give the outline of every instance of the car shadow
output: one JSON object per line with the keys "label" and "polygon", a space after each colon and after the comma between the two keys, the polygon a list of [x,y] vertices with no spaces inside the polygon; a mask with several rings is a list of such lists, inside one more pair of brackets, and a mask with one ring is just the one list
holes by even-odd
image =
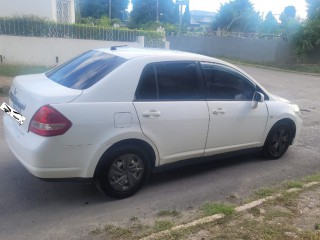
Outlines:
{"label": "car shadow", "polygon": [[[180,180],[184,178],[189,178],[194,177],[219,170],[231,167],[235,167],[237,165],[241,165],[252,162],[258,162],[262,160],[259,153],[255,152],[252,153],[242,154],[238,156],[230,157],[222,157],[224,156],[218,158],[214,157],[207,157],[203,162],[201,159],[197,159],[193,159],[189,165],[185,166],[174,166],[171,168],[166,169],[162,171],[153,173],[150,178],[149,182],[146,184],[152,187],[152,185],[158,185],[165,184],[168,182],[173,182],[176,180]],[[197,160],[201,161],[197,164]]]}
{"label": "car shadow", "polygon": [[[108,202],[115,202],[120,200],[111,198],[102,194],[95,188],[94,184],[87,183],[67,182],[45,182],[33,176],[15,160],[13,158],[7,165],[3,166],[3,170],[10,173],[7,180],[8,185],[1,189],[4,192],[10,192],[8,201],[19,201],[20,208],[29,208],[27,209],[38,208],[50,204],[59,205],[63,204],[76,206],[97,205],[104,204]],[[207,158],[206,162],[198,164],[169,169],[156,173],[151,174],[149,181],[144,185],[143,189],[129,199],[124,199],[119,201],[130,201],[133,199],[138,200],[150,194],[156,188],[163,185],[171,185],[177,182],[200,176],[213,173],[217,171],[242,164],[248,164],[259,161],[259,155],[252,153],[230,158],[215,159]]]}

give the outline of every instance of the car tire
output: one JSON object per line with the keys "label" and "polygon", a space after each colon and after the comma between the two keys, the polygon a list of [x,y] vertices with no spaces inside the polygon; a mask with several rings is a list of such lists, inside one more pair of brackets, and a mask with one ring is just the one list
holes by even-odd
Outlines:
{"label": "car tire", "polygon": [[273,126],[268,135],[262,150],[262,155],[267,159],[273,160],[278,159],[285,154],[291,142],[292,136],[292,131],[289,124],[285,122],[280,122]]}
{"label": "car tire", "polygon": [[108,153],[103,157],[102,162],[97,170],[97,174],[96,178],[98,189],[107,195],[116,198],[126,198],[131,196],[137,192],[142,186],[147,179],[150,173],[150,166],[148,154],[139,147],[134,145],[128,146],[120,146]]}

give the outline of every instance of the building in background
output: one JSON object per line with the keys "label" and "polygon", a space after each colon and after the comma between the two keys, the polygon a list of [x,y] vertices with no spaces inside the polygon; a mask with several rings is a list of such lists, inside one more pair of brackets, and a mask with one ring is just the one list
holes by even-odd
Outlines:
{"label": "building in background", "polygon": [[191,26],[195,27],[199,27],[204,28],[204,29],[209,28],[216,13],[212,12],[202,11],[196,10],[192,10],[194,11],[190,11],[191,20],[190,22]]}
{"label": "building in background", "polygon": [[48,19],[47,20],[64,23],[75,23],[75,5],[74,0],[0,0],[0,17],[28,16],[35,16]]}

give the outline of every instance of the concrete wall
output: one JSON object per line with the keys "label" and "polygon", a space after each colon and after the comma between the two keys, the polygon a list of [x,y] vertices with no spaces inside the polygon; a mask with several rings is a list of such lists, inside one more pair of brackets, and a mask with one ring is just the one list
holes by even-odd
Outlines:
{"label": "concrete wall", "polygon": [[[19,16],[24,15],[33,15],[44,18],[49,19],[47,20],[57,21],[57,0],[0,0],[0,17],[11,17],[17,15]],[[75,23],[75,5],[74,0],[68,0],[70,3],[70,10],[68,14],[68,20],[67,22],[71,23]]]}
{"label": "concrete wall", "polygon": [[[108,41],[86,40],[70,39],[48,38],[25,37],[0,35],[0,65],[1,63],[1,58],[3,63],[20,64],[36,65],[53,66],[62,63],[87,50],[98,48],[108,48],[112,46],[127,45],[131,47],[144,48],[144,41],[143,37],[139,37],[137,42],[114,42]],[[58,64],[56,61],[58,57]]]}
{"label": "concrete wall", "polygon": [[172,49],[193,52],[215,57],[223,57],[259,63],[287,63],[292,61],[291,51],[292,47],[290,43],[280,39],[264,39],[242,38],[220,37],[205,37],[183,36],[180,37],[176,36],[168,36],[166,40],[170,42],[170,48]]}

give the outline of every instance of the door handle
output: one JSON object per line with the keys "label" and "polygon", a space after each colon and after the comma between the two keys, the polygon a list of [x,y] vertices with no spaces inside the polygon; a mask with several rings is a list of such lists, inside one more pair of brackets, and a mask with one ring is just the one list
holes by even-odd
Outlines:
{"label": "door handle", "polygon": [[161,115],[159,111],[155,110],[152,110],[148,111],[142,113],[144,114],[142,114],[144,117],[155,118],[160,116]]}
{"label": "door handle", "polygon": [[225,113],[225,109],[221,108],[219,108],[217,109],[212,111],[214,115],[215,114],[216,115],[220,114],[224,114]]}

